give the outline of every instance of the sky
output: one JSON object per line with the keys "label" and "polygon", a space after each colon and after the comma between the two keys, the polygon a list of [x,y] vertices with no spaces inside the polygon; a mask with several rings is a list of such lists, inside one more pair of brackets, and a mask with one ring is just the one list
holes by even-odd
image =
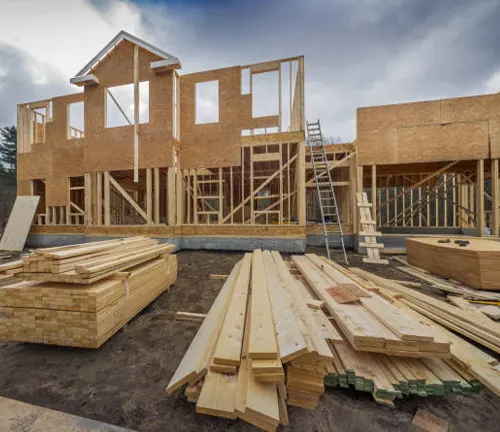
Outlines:
{"label": "sky", "polygon": [[92,57],[122,29],[140,37],[180,58],[185,73],[301,55],[305,55],[305,84],[306,118],[313,121],[319,118],[326,135],[344,142],[355,139],[356,107],[498,92],[500,87],[500,0],[179,0],[0,0],[0,127],[16,123],[16,104],[80,91],[68,82]]}

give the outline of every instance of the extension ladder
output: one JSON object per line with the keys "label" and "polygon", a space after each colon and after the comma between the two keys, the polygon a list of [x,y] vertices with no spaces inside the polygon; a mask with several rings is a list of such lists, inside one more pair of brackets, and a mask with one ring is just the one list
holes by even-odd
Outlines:
{"label": "extension ladder", "polygon": [[307,134],[307,141],[309,146],[316,187],[324,232],[325,243],[328,259],[331,259],[330,252],[330,248],[336,244],[341,246],[346,264],[348,263],[345,247],[342,227],[338,209],[336,197],[330,171],[319,120],[316,122],[306,122]]}

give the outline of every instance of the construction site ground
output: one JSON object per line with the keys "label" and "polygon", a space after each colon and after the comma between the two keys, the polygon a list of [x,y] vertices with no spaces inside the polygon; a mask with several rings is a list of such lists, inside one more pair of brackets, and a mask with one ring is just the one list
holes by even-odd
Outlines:
{"label": "construction site ground", "polygon": [[[256,430],[243,421],[227,420],[195,413],[195,406],[187,402],[181,390],[172,395],[165,394],[165,388],[199,327],[198,323],[176,320],[175,311],[207,313],[224,282],[208,278],[210,274],[227,274],[243,255],[239,253],[184,251],[179,253],[179,278],[169,292],[165,292],[99,349],[95,350],[19,343],[0,343],[0,395],[37,405],[144,432],[230,430]],[[291,430],[304,431],[408,431],[411,427],[411,421],[418,408],[422,408],[449,421],[454,431],[495,430],[500,423],[500,399],[487,390],[472,397],[449,395],[445,397],[408,397],[396,401],[396,409],[379,405],[372,400],[371,394],[336,388],[326,390],[317,409],[313,411],[289,407]],[[360,256],[349,253],[350,264],[392,279],[416,280],[397,270],[392,262],[389,266],[363,264]],[[435,290],[422,286],[426,294],[437,295]],[[313,248],[311,252],[324,255],[324,249]]]}

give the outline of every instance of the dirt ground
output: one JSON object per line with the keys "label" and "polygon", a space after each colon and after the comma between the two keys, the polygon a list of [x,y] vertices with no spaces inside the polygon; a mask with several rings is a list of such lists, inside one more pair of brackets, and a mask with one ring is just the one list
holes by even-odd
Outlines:
{"label": "dirt ground", "polygon": [[[227,274],[242,255],[237,253],[202,252],[183,251],[179,255],[179,277],[172,289],[160,296],[98,350],[90,350],[18,343],[0,343],[0,395],[108,423],[144,432],[237,430],[248,431],[256,429],[242,421],[234,421],[196,414],[194,405],[187,402],[181,391],[169,397],[164,389],[198,329],[200,324],[175,320],[175,310],[206,313],[221,287],[222,281],[208,279],[210,273]],[[375,404],[370,394],[341,389],[327,389],[316,411],[289,407],[290,431],[408,431],[411,427],[411,420],[418,408],[423,408],[449,421],[454,431],[495,431],[500,423],[500,399],[487,390],[473,397],[451,396],[420,398],[416,396],[397,401],[395,409]],[[363,265],[359,257],[351,254],[350,263],[395,279],[410,279],[392,266]],[[322,253],[323,249],[313,249],[317,253]]]}

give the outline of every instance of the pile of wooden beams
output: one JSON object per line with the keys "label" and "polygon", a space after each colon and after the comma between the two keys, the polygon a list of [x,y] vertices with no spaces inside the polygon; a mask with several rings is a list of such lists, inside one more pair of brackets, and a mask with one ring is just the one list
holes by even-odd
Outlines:
{"label": "pile of wooden beams", "polygon": [[455,305],[470,311],[475,310],[483,318],[486,316],[495,320],[500,320],[500,292],[473,289],[452,279],[448,279],[432,274],[427,270],[421,268],[407,262],[406,258],[400,257],[393,257],[392,259],[404,265],[402,266],[397,266],[397,269],[416,278],[420,279],[432,287],[449,295],[448,300]]}
{"label": "pile of wooden beams", "polygon": [[438,339],[415,319],[410,317],[381,297],[362,288],[358,285],[353,277],[342,272],[331,262],[314,254],[304,256],[293,256],[292,260],[315,294],[325,302],[325,306],[346,338],[357,351],[375,352],[401,356],[422,357],[430,356],[437,357],[448,357],[450,352],[449,343]]}
{"label": "pile of wooden beams", "polygon": [[32,255],[22,258],[23,266],[22,277],[30,280],[85,284],[89,284],[153,259],[159,256],[173,251],[176,246],[169,244],[159,245],[157,241],[147,237],[133,237],[127,238],[51,248],[37,249]]}
{"label": "pile of wooden beams", "polygon": [[[141,310],[175,282],[177,275],[177,257],[163,252],[160,256],[154,256],[146,262],[137,263],[125,272],[117,270],[96,282],[83,284],[56,282],[19,281],[0,287],[0,340],[28,342],[94,348],[98,348]],[[122,248],[107,251],[105,257],[107,261],[112,262],[113,253],[121,256]],[[76,245],[73,250],[80,252],[85,249],[82,245]],[[71,254],[72,247],[63,247],[66,253]],[[46,257],[36,251],[34,256]],[[127,244],[126,240],[117,243]],[[44,260],[45,263],[54,261]]]}
{"label": "pile of wooden beams", "polygon": [[8,263],[0,264],[0,286],[2,286],[14,282],[16,275],[19,275],[23,271],[22,264],[22,260],[15,260],[17,261],[12,261]]}
{"label": "pile of wooden beams", "polygon": [[417,318],[406,313],[406,306],[399,307],[383,297],[367,282],[335,264],[315,255],[293,256],[291,262],[285,262],[279,253],[257,250],[247,255],[234,267],[166,388],[170,394],[187,384],[185,393],[189,401],[196,404],[196,412],[228,418],[240,418],[265,430],[275,430],[279,424],[288,424],[287,405],[315,409],[326,386],[354,386],[357,390],[371,392],[377,402],[393,406],[394,399],[408,395],[442,395],[447,393],[472,394],[481,387],[465,367],[450,364],[450,341]]}
{"label": "pile of wooden beams", "polygon": [[375,284],[377,291],[383,295],[386,299],[430,329],[436,336],[450,344],[450,359],[445,362],[456,371],[472,385],[478,381],[495,393],[500,396],[500,372],[498,360],[481,350],[456,334],[457,333],[477,342],[494,351],[499,353],[498,338],[499,324],[478,315],[406,287],[393,281],[375,275],[360,269],[353,268],[349,269],[360,277],[368,284]]}
{"label": "pile of wooden beams", "polygon": [[477,238],[443,237],[425,237],[423,238],[410,238],[406,240],[407,258],[409,263],[441,276],[453,279],[473,288],[483,290],[495,290],[500,291],[500,268],[498,264],[500,257],[500,242]]}

